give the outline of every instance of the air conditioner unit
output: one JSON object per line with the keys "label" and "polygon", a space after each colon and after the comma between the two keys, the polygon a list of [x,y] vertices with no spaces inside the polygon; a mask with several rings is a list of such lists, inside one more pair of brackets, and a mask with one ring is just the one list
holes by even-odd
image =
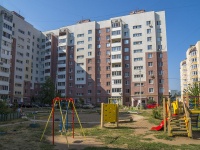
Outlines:
{"label": "air conditioner unit", "polygon": [[148,26],[152,28],[154,26],[152,24],[148,24],[150,25]]}

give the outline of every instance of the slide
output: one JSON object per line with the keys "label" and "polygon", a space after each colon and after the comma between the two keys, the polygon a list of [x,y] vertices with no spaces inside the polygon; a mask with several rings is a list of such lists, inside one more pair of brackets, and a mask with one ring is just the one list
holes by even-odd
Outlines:
{"label": "slide", "polygon": [[161,125],[155,126],[157,127],[152,127],[151,130],[156,130],[157,131],[161,130],[164,126],[164,120],[162,120],[160,124]]}

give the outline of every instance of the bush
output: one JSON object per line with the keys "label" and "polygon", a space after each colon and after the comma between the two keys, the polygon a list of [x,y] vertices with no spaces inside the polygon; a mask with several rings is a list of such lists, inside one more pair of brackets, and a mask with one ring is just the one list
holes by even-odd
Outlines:
{"label": "bush", "polygon": [[152,112],[152,116],[156,119],[162,119],[162,107],[157,107],[153,109]]}

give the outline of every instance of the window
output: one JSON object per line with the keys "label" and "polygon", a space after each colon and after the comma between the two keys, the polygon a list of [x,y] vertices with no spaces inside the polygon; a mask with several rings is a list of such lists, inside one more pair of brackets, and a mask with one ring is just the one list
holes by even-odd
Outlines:
{"label": "window", "polygon": [[88,49],[92,49],[92,44],[88,44]]}
{"label": "window", "polygon": [[133,34],[133,37],[138,37],[142,36],[142,33],[137,33]]}
{"label": "window", "polygon": [[158,37],[157,40],[158,41],[162,41],[162,37]]}
{"label": "window", "polygon": [[112,59],[121,59],[121,54],[115,54],[117,55],[112,55]]}
{"label": "window", "polygon": [[110,43],[106,43],[106,47],[110,47]]}
{"label": "window", "polygon": [[159,88],[159,93],[164,93],[164,88],[162,87]]}
{"label": "window", "polygon": [[92,67],[88,67],[88,71],[91,71],[92,69]]}
{"label": "window", "polygon": [[148,50],[152,50],[152,45],[148,45],[147,48]]}
{"label": "window", "polygon": [[151,29],[147,29],[147,34],[150,34],[151,33]]}
{"label": "window", "polygon": [[88,37],[88,41],[92,41],[92,37]]}
{"label": "window", "polygon": [[110,55],[110,50],[106,50],[106,55]]}
{"label": "window", "polygon": [[120,22],[116,22],[112,23],[112,28],[115,28],[120,27]]}
{"label": "window", "polygon": [[154,79],[153,81],[153,79],[149,79],[149,84],[153,84]]}
{"label": "window", "polygon": [[91,56],[92,54],[92,52],[88,52],[88,56]]}
{"label": "window", "polygon": [[106,28],[106,33],[110,32],[110,28]]}
{"label": "window", "polygon": [[151,21],[146,21],[146,25],[151,25]]}
{"label": "window", "polygon": [[129,72],[125,72],[124,75],[125,77],[129,77]]}
{"label": "window", "polygon": [[149,88],[149,93],[153,93],[154,91],[154,89],[153,88]]}
{"label": "window", "polygon": [[88,59],[88,64],[92,63],[92,59]]}
{"label": "window", "polygon": [[151,67],[153,66],[153,62],[148,62],[148,66]]}
{"label": "window", "polygon": [[91,74],[88,74],[88,79],[91,79]]}
{"label": "window", "polygon": [[129,40],[124,40],[124,44],[129,44]]}
{"label": "window", "polygon": [[161,29],[159,29],[161,28],[157,29],[157,33],[161,33]]}
{"label": "window", "polygon": [[129,52],[129,48],[124,48],[124,52]]}
{"label": "window", "polygon": [[110,40],[110,36],[108,34],[106,37],[106,40]]}
{"label": "window", "polygon": [[134,70],[142,70],[143,68],[143,66],[134,66]]}
{"label": "window", "polygon": [[121,51],[121,46],[115,46],[117,47],[112,47],[112,51]]}
{"label": "window", "polygon": [[132,52],[136,53],[142,53],[142,49],[137,49]]}
{"label": "window", "polygon": [[133,78],[142,78],[143,76],[143,74],[138,74],[133,76],[135,77]]}
{"label": "window", "polygon": [[163,66],[163,62],[159,62],[159,67],[162,67]]}
{"label": "window", "polygon": [[112,31],[112,35],[120,35],[121,34],[121,30],[115,30],[117,31]]}
{"label": "window", "polygon": [[133,42],[133,45],[141,45],[142,43],[142,41],[137,41]]}
{"label": "window", "polygon": [[124,24],[124,28],[128,28],[128,24]]}
{"label": "window", "polygon": [[120,88],[112,88],[112,92],[115,93],[119,93],[123,90]]}
{"label": "window", "polygon": [[159,79],[159,84],[164,84],[164,79]]}
{"label": "window", "polygon": [[110,66],[106,66],[106,70],[110,70]]}
{"label": "window", "polygon": [[106,74],[106,78],[110,78],[110,74]]}
{"label": "window", "polygon": [[129,60],[129,56],[124,56],[125,61],[126,60]]}
{"label": "window", "polygon": [[157,25],[161,25],[161,21],[157,21],[156,23]]}
{"label": "window", "polygon": [[129,64],[125,64],[125,68],[129,68]]}
{"label": "window", "polygon": [[134,62],[141,61],[144,59],[141,57],[137,57],[139,58],[134,58]]}
{"label": "window", "polygon": [[129,35],[128,31],[125,31],[124,34],[124,36],[129,36]]}
{"label": "window", "polygon": [[159,58],[162,58],[163,56],[163,54],[161,52],[159,55]]}
{"label": "window", "polygon": [[151,37],[147,37],[147,41],[150,42],[152,41],[152,38]]}
{"label": "window", "polygon": [[88,34],[92,34],[92,30],[88,30]]}
{"label": "window", "polygon": [[126,93],[130,93],[130,89],[126,89],[125,92]]}
{"label": "window", "polygon": [[110,58],[106,58],[106,62],[109,63],[110,63]]}
{"label": "window", "polygon": [[153,70],[149,70],[151,71],[148,71],[148,75],[153,75]]}
{"label": "window", "polygon": [[121,71],[113,71],[112,74],[112,76],[121,76]]}
{"label": "window", "polygon": [[77,41],[77,45],[84,44],[84,41]]}
{"label": "window", "polygon": [[106,82],[106,85],[109,86],[110,84],[110,82]]}
{"label": "window", "polygon": [[102,39],[99,37],[96,38],[98,42],[99,41]]}
{"label": "window", "polygon": [[99,28],[98,33],[101,34],[101,30]]}
{"label": "window", "polygon": [[88,90],[88,94],[91,94],[92,92],[92,90]]}
{"label": "window", "polygon": [[125,83],[125,85],[129,85],[129,80],[126,80]]}
{"label": "window", "polygon": [[163,70],[159,70],[159,75],[163,75],[164,71]]}
{"label": "window", "polygon": [[101,48],[101,45],[99,44],[97,44],[97,48]]}
{"label": "window", "polygon": [[158,45],[158,49],[159,51],[162,50],[162,45]]}
{"label": "window", "polygon": [[84,37],[84,34],[78,34],[77,37]]}
{"label": "window", "polygon": [[137,25],[133,26],[133,29],[137,29],[142,28],[142,25]]}
{"label": "window", "polygon": [[153,54],[152,53],[148,53],[148,58],[152,58],[153,56]]}

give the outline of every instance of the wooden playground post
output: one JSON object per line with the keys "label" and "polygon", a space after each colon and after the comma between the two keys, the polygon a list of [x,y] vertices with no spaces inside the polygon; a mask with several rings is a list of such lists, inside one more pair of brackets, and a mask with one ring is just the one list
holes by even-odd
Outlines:
{"label": "wooden playground post", "polygon": [[104,120],[103,113],[104,109],[103,111],[103,103],[101,103],[101,127],[102,129],[104,125],[104,121],[102,120]]}
{"label": "wooden playground post", "polygon": [[186,103],[186,105],[189,109],[189,96],[187,91],[186,96],[186,101],[185,99]]}
{"label": "wooden playground post", "polygon": [[171,102],[169,97],[168,99],[168,136],[171,136],[170,130],[170,126],[171,116]]}
{"label": "wooden playground post", "polygon": [[166,134],[166,100],[167,99],[163,98],[163,113],[164,127],[164,131]]}

